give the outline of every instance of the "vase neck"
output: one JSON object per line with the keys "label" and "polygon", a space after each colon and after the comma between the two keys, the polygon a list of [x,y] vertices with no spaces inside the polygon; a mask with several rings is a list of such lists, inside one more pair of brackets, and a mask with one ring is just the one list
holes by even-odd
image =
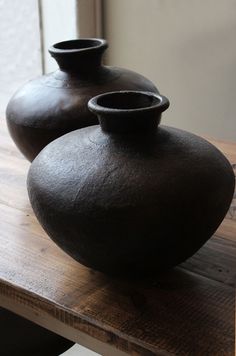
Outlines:
{"label": "vase neck", "polygon": [[102,131],[109,133],[142,133],[142,134],[155,132],[160,122],[162,112],[166,110],[169,106],[169,100],[165,97],[151,92],[129,91],[118,91],[116,92],[112,92],[99,95],[91,99],[88,104],[89,109],[98,116],[99,121]]}
{"label": "vase neck", "polygon": [[81,39],[66,41],[54,44],[53,46],[49,48],[49,52],[51,55],[57,62],[59,66],[60,70],[67,72],[76,74],[83,77],[90,76],[98,71],[101,67],[102,57],[104,52],[108,46],[106,41],[102,39],[83,38]]}

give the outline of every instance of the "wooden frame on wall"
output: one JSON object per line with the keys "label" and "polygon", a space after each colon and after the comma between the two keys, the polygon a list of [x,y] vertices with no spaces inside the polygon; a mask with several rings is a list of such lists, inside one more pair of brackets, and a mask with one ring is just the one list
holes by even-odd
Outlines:
{"label": "wooden frame on wall", "polygon": [[44,73],[55,70],[57,66],[55,62],[48,53],[48,49],[52,44],[60,41],[82,37],[102,37],[102,0],[59,0],[55,1],[47,0],[38,0],[40,21],[41,37],[42,61]]}
{"label": "wooden frame on wall", "polygon": [[102,37],[103,35],[102,16],[102,0],[77,0],[77,25],[78,33],[79,37]]}

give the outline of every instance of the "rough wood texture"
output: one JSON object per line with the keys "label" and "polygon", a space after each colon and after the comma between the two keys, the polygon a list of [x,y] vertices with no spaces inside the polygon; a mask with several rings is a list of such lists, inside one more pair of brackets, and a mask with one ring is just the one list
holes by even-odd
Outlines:
{"label": "rough wood texture", "polygon": [[[234,355],[234,287],[236,271],[236,205],[234,200],[227,217],[212,239],[193,257],[171,272],[146,282],[130,282],[111,279],[101,274],[83,267],[60,250],[43,232],[32,213],[26,193],[25,182],[28,165],[15,148],[1,122],[0,137],[0,247],[0,305],[16,312],[39,324],[70,338],[74,341],[80,341],[80,332],[133,355],[208,355],[213,356]],[[232,164],[236,164],[236,144],[214,141],[217,146],[228,156]]]}

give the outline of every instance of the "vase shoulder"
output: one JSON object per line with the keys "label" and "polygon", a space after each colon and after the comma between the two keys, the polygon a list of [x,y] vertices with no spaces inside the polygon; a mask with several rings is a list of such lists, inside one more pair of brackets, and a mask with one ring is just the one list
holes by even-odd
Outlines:
{"label": "vase shoulder", "polygon": [[[61,183],[57,178],[63,176],[64,184],[71,187],[84,186],[100,187],[104,192],[104,201],[109,198],[109,194],[112,194],[113,184],[108,184],[112,177],[116,180],[116,185],[122,186],[122,192],[126,191],[127,197],[131,194],[139,194],[140,182],[145,189],[150,191],[150,198],[154,191],[161,191],[169,189],[169,184],[173,184],[177,190],[193,189],[193,195],[195,186],[204,193],[207,186],[229,180],[231,187],[234,179],[230,165],[226,158],[215,147],[205,140],[188,132],[170,127],[160,126],[155,135],[145,137],[141,135],[129,135],[124,138],[122,135],[108,135],[103,133],[99,126],[92,126],[68,134],[56,140],[40,154],[39,160],[36,159],[36,166],[39,171],[43,169],[46,182],[42,176],[42,184],[46,184],[46,189],[52,190],[52,195],[57,199],[55,192]],[[70,193],[65,195],[65,200],[75,202],[73,188]],[[35,178],[39,179],[35,173]]]}
{"label": "vase shoulder", "polygon": [[[8,121],[13,122],[19,125],[35,128],[58,128],[63,129],[64,125],[70,125],[71,120],[76,122],[72,125],[71,130],[77,128],[84,127],[97,123],[96,117],[89,112],[87,108],[87,102],[95,95],[112,90],[118,90],[122,89],[127,90],[140,90],[144,89],[149,91],[158,92],[152,82],[142,76],[132,71],[115,67],[103,67],[104,69],[95,77],[86,80],[78,78],[60,70],[39,77],[24,84],[14,95],[10,101],[7,108],[6,114]],[[86,119],[88,124],[86,125]]]}

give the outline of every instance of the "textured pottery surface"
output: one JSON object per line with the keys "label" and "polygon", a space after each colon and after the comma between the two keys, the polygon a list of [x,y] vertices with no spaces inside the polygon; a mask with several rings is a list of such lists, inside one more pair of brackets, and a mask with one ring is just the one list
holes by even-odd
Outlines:
{"label": "textured pottery surface", "polygon": [[11,135],[17,146],[27,159],[32,161],[35,157],[48,143],[62,135],[71,131],[98,123],[96,116],[88,110],[87,105],[90,98],[98,94],[113,90],[120,90],[124,89],[137,90],[145,90],[158,92],[154,85],[149,80],[138,74],[132,71],[114,67],[103,66],[101,63],[103,52],[107,49],[107,44],[105,40],[97,39],[80,39],[57,43],[49,49],[50,55],[56,59],[60,69],[53,73],[48,74],[31,81],[26,84],[13,96],[8,105],[6,114],[8,127]]}
{"label": "textured pottery surface", "polygon": [[7,310],[0,308],[0,317],[1,339],[1,356],[57,356],[69,349],[74,343],[25,319]]}
{"label": "textured pottery surface", "polygon": [[234,175],[228,160],[214,146],[198,136],[172,127],[158,126],[162,113],[168,106],[168,99],[153,93],[122,92],[100,95],[89,102],[89,108],[99,116],[100,125],[74,131],[54,141],[45,148],[32,163],[28,177],[28,190],[31,203],[37,218],[51,238],[64,250],[81,263],[93,268],[110,274],[133,275],[152,274],[179,264],[191,256],[210,238],[222,221],[230,205],[234,190]]}

